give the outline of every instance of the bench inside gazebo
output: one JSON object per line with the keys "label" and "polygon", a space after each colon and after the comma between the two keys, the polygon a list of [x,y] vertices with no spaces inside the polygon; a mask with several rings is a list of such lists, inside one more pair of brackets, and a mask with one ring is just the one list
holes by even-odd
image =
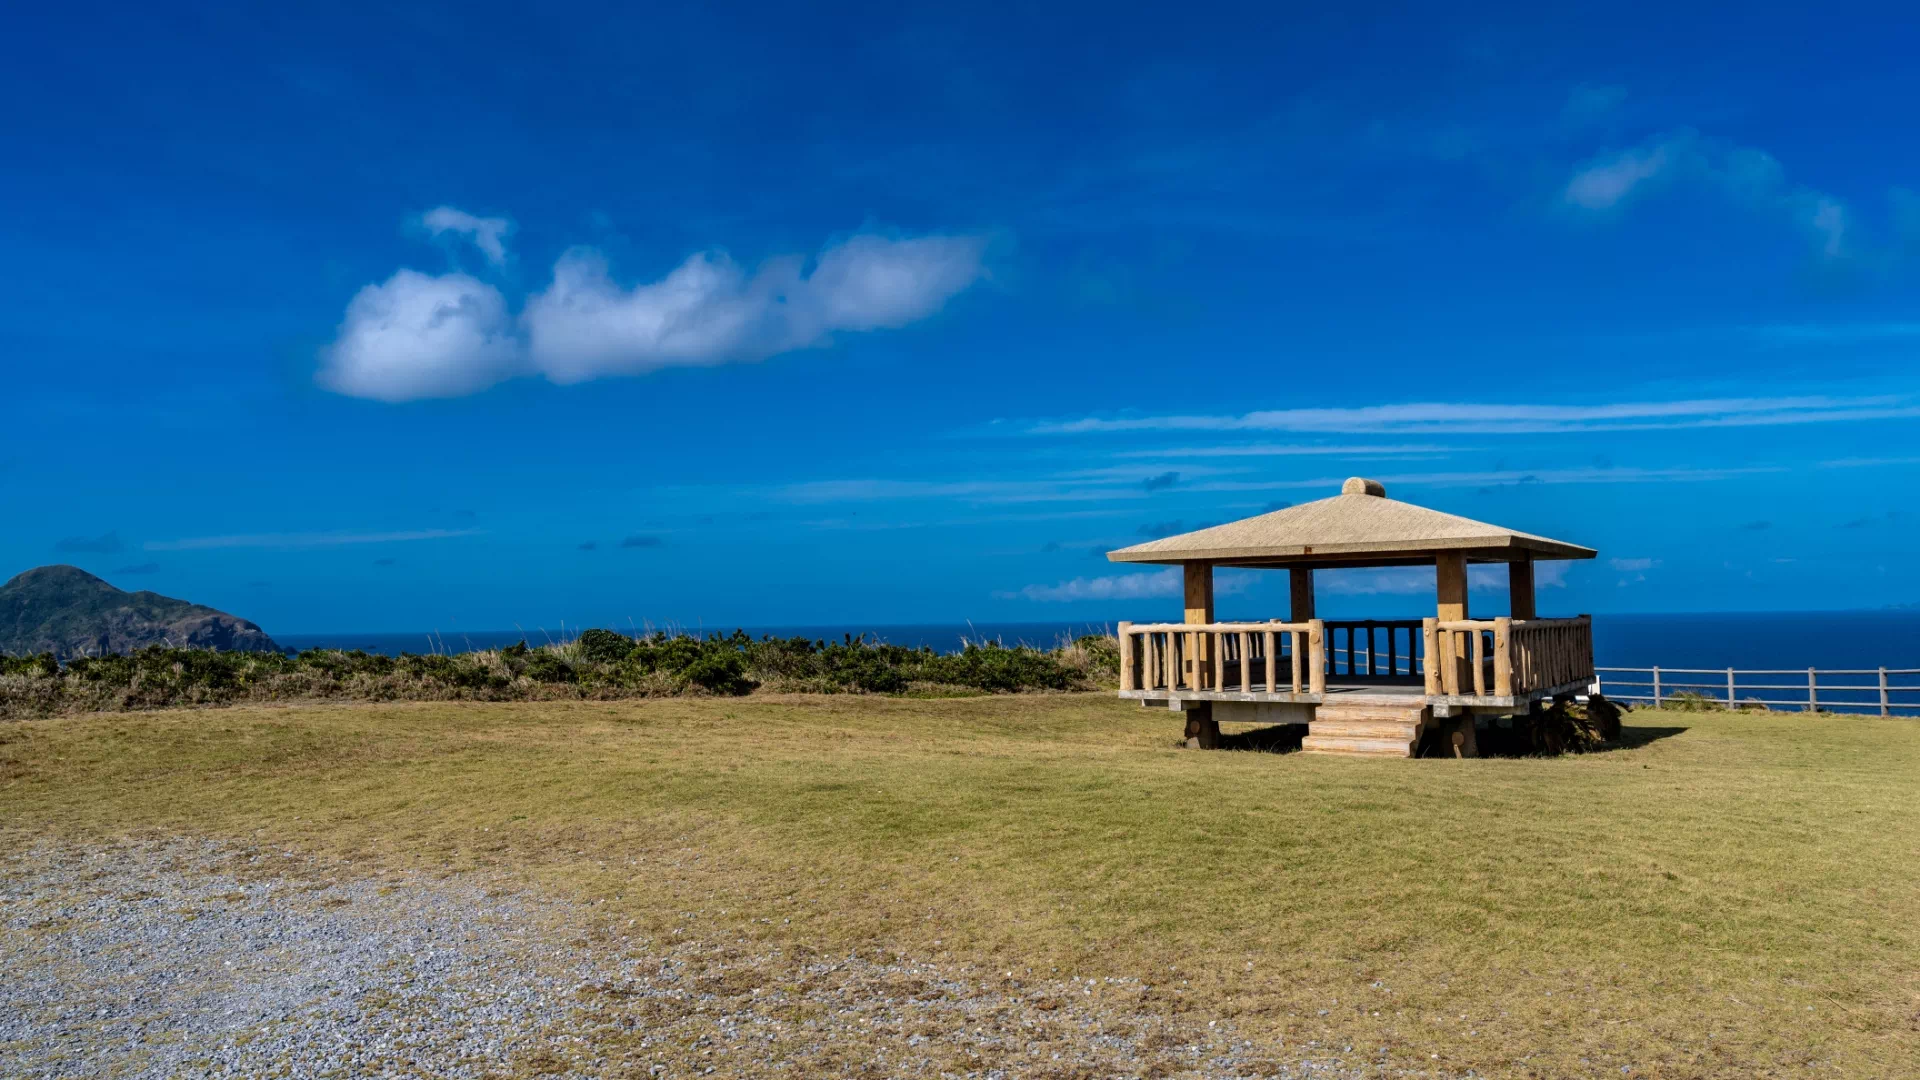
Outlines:
{"label": "bench inside gazebo", "polygon": [[[1186,609],[1181,622],[1119,624],[1122,697],[1183,711],[1189,746],[1218,746],[1220,723],[1307,724],[1302,749],[1312,752],[1398,756],[1475,754],[1474,717],[1528,714],[1585,688],[1594,678],[1590,617],[1538,618],[1535,609],[1534,561],[1594,558],[1595,550],[1390,499],[1379,482],[1353,477],[1332,497],[1109,552],[1111,562],[1182,566]],[[1314,570],[1434,566],[1436,598],[1433,614],[1396,619],[1321,620],[1315,612]],[[1291,607],[1287,620],[1215,622],[1214,570],[1218,567],[1288,570]],[[1509,615],[1487,619],[1470,618],[1468,566],[1504,563],[1510,596]]]}

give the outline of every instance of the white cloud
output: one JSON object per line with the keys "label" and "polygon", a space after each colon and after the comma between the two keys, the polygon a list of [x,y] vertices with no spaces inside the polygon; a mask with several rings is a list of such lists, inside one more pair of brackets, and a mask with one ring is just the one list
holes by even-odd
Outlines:
{"label": "white cloud", "polygon": [[1634,573],[1643,572],[1659,565],[1659,560],[1654,558],[1638,557],[1634,558],[1615,558],[1609,559],[1609,566],[1616,571]]}
{"label": "white cloud", "polygon": [[1357,434],[1512,434],[1780,425],[1895,418],[1920,415],[1920,407],[1897,395],[1842,397],[1818,396],[1701,399],[1560,405],[1456,402],[1431,402],[1352,407],[1265,410],[1236,415],[1177,415],[1082,419],[1035,423],[1026,429],[1027,434],[1050,435],[1141,431],[1278,431]]}
{"label": "white cloud", "polygon": [[[1074,579],[1054,585],[1028,585],[1017,591],[996,593],[1001,599],[1020,598],[1042,602],[1057,602],[1174,597],[1182,595],[1184,587],[1182,568],[1169,567],[1158,571]],[[1217,596],[1240,593],[1250,587],[1258,571],[1220,570],[1215,574],[1215,592]]]}
{"label": "white cloud", "polygon": [[521,371],[523,361],[502,294],[495,288],[459,272],[436,277],[403,268],[385,283],[363,287],[349,304],[335,342],[324,351],[317,381],[337,393],[391,402],[433,397],[453,397],[475,392]]}
{"label": "white cloud", "polygon": [[900,240],[862,234],[821,253],[810,274],[799,257],[775,258],[750,275],[722,253],[694,255],[662,280],[624,290],[611,279],[604,258],[589,250],[571,251],[556,264],[553,284],[530,299],[523,317],[534,365],[556,383],[571,383],[604,375],[641,373],[672,365],[701,365],[760,359],[782,352],[821,345],[835,332],[898,328],[932,314],[981,276],[984,242],[980,237],[934,236]]}
{"label": "white cloud", "polygon": [[1315,591],[1333,595],[1393,595],[1432,594],[1436,592],[1436,575],[1434,567],[1393,567],[1391,568],[1331,570],[1315,571]]}
{"label": "white cloud", "polygon": [[507,256],[503,238],[511,230],[511,223],[505,218],[482,218],[449,206],[441,206],[422,215],[421,224],[436,236],[449,232],[466,237],[496,266],[505,265]]}
{"label": "white cloud", "polygon": [[[557,260],[551,284],[528,299],[516,332],[499,291],[462,273],[433,277],[404,269],[384,284],[364,288],[350,305],[336,342],[324,352],[320,383],[338,392],[390,402],[473,393],[514,375],[538,373],[565,385],[608,375],[645,373],[665,367],[759,360],[781,352],[826,345],[835,333],[897,328],[929,316],[984,275],[984,237],[943,235],[898,239],[863,233],[821,252],[811,267],[799,256],[776,257],[749,274],[722,253],[695,254],[661,280],[628,288],[614,282],[604,257],[589,249],[574,249]],[[482,248],[493,233],[474,232]]]}
{"label": "white cloud", "polygon": [[1589,211],[1609,210],[1658,179],[1691,182],[1720,191],[1734,202],[1761,212],[1781,215],[1814,236],[1824,257],[1835,258],[1846,254],[1850,216],[1843,202],[1832,196],[1788,181],[1777,159],[1763,151],[1683,130],[1652,139],[1642,145],[1596,159],[1575,172],[1561,194],[1565,203]]}
{"label": "white cloud", "polygon": [[1646,181],[1658,175],[1669,167],[1673,159],[1673,147],[1662,144],[1627,151],[1591,164],[1574,175],[1563,193],[1564,200],[1574,205],[1594,210],[1612,207]]}
{"label": "white cloud", "polygon": [[1004,597],[1015,596],[1042,602],[1060,602],[1171,597],[1181,595],[1183,588],[1182,571],[1176,566],[1161,571],[1086,578],[1077,578],[1051,586],[1029,585],[1012,594],[1000,594]]}
{"label": "white cloud", "polygon": [[421,541],[477,535],[482,530],[472,529],[453,530],[428,529],[408,531],[375,533],[277,533],[216,536],[145,543],[144,548],[149,551],[179,551],[242,548],[294,549]]}

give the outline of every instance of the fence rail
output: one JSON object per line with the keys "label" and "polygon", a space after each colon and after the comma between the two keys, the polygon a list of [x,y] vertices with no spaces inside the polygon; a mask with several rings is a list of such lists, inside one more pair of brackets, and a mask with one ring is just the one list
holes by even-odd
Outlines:
{"label": "fence rail", "polygon": [[[1797,709],[1808,712],[1876,712],[1882,716],[1920,715],[1920,668],[1832,669],[1701,669],[1657,667],[1644,668],[1596,667],[1591,691],[1624,702],[1646,702],[1658,707],[1684,695],[1696,700],[1703,698],[1728,709],[1756,706]],[[1792,698],[1752,695],[1792,692]],[[1615,687],[1626,687],[1632,692],[1619,692]]]}
{"label": "fence rail", "polygon": [[1121,691],[1243,691],[1288,692],[1295,695],[1324,693],[1327,664],[1323,623],[1318,620],[1295,623],[1276,622],[1119,624]]}

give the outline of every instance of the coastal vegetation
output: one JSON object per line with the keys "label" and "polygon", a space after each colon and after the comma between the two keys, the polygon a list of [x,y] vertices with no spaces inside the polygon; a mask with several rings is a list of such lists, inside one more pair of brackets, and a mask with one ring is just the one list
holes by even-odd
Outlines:
{"label": "coastal vegetation", "polygon": [[[1920,814],[1920,728],[1910,720],[1730,712],[1629,712],[1616,747],[1592,754],[1462,761],[1345,759],[1298,754],[1181,751],[1169,715],[1091,693],[928,698],[762,693],[752,695],[489,703],[350,703],[74,716],[0,727],[0,845],[84,850],[143,837],[199,837],[231,845],[233,874],[406,890],[421,874],[578,900],[578,938],[653,971],[667,952],[686,963],[681,998],[581,992],[582,1032],[676,1035],[667,1052],[738,1074],[752,1059],[722,1057],[726,1017],[756,1001],[819,1011],[796,991],[838,964],[940,965],[940,979],[875,985],[908,1015],[898,1026],[845,1025],[833,1075],[951,1024],[986,1033],[943,1072],[1069,1076],[1030,1054],[1032,1017],[1068,1017],[1082,1000],[1151,1034],[1159,1059],[1147,1076],[1191,1073],[1190,1046],[1231,1047],[1247,1076],[1322,1072],[1341,1076],[1702,1077],[1910,1075],[1920,1022]],[[1009,1014],[918,1009],[915,1003],[989,987],[1028,999]],[[1056,1033],[1062,1044],[1091,1044],[1078,1026]]]}
{"label": "coastal vegetation", "polygon": [[569,641],[533,646],[523,642],[502,649],[394,656],[320,648],[292,654],[152,646],[130,653],[60,660],[52,654],[0,657],[0,718],[22,718],[80,712],[323,700],[398,701],[604,700],[685,695],[739,696],[762,688],[773,691],[937,696],[1092,689],[1112,685],[1118,670],[1118,647],[1113,638],[1093,634],[1045,648],[994,641],[968,642],[956,653],[898,646],[849,635],[839,642],[786,638],[656,633],[636,637],[594,628]]}

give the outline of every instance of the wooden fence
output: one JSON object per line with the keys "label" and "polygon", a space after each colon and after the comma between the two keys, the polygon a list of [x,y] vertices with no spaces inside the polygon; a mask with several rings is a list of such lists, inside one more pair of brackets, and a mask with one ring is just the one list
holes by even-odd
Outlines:
{"label": "wooden fence", "polygon": [[1920,669],[1692,669],[1655,667],[1647,668],[1597,667],[1591,690],[1614,700],[1648,703],[1658,708],[1685,694],[1692,701],[1704,699],[1727,709],[1758,706],[1816,712],[1877,712],[1880,716],[1920,715]]}
{"label": "wooden fence", "polygon": [[1423,664],[1425,689],[1428,695],[1511,697],[1549,691],[1585,682],[1593,676],[1591,618],[1583,615],[1572,618],[1516,620],[1504,617],[1487,620],[1423,620],[1424,656],[1432,658]]}
{"label": "wooden fence", "polygon": [[1117,632],[1120,646],[1122,691],[1254,691],[1324,694],[1326,665],[1323,623],[1314,620],[1300,623],[1266,622],[1194,624],[1119,624]]}

